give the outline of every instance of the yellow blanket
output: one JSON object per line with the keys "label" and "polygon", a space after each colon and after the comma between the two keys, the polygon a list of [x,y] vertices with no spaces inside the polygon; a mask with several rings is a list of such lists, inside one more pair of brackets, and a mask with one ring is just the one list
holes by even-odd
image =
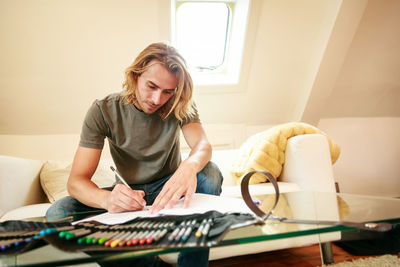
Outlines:
{"label": "yellow blanket", "polygon": [[[313,126],[305,123],[297,122],[292,122],[273,127],[265,131],[252,136],[242,145],[232,165],[231,172],[238,184],[240,183],[242,176],[251,171],[256,170],[268,170],[276,179],[280,176],[285,159],[285,152],[288,139],[291,137],[304,134],[321,134],[327,137],[331,155],[332,164],[335,163],[339,156],[340,152],[340,147],[331,140],[324,132]],[[265,176],[258,174],[256,174],[251,177],[249,184],[255,184],[267,181]]]}

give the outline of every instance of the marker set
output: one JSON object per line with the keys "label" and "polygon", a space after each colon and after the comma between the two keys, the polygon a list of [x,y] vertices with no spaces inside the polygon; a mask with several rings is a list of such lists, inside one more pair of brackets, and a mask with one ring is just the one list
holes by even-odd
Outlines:
{"label": "marker set", "polygon": [[0,232],[0,251],[3,251],[25,245],[41,238],[46,235],[62,231],[71,230],[75,228],[72,226],[64,226],[66,227],[53,228],[49,228],[42,230],[25,231],[11,232]]}
{"label": "marker set", "polygon": [[20,232],[10,233],[1,233],[0,236],[0,251],[4,251],[11,248],[20,246],[27,243],[32,241],[34,239],[39,235],[39,231],[27,231],[29,232],[23,231],[18,231]]}
{"label": "marker set", "polygon": [[34,245],[38,245],[44,236],[61,231],[66,230],[72,229],[75,227],[65,223],[48,223],[36,222],[14,221],[6,221],[5,223],[1,223],[0,232],[0,254],[4,254],[1,252],[19,252],[25,250],[29,246]]}
{"label": "marker set", "polygon": [[44,245],[48,243],[62,250],[71,252],[86,251],[113,251],[136,250],[163,248],[210,247],[217,244],[230,229],[252,224],[254,217],[246,214],[224,214],[214,211],[205,213],[180,216],[171,215],[147,218],[137,218],[124,224],[116,225],[106,225],[93,221],[88,221],[75,224],[67,223],[42,223],[19,221],[0,223],[0,255],[9,254],[17,254]]}
{"label": "marker set", "polygon": [[197,219],[183,219],[181,216],[182,221],[172,220],[159,220],[162,218],[148,219],[143,219],[136,222],[120,225],[99,225],[89,222],[85,222],[78,225],[73,229],[58,232],[58,238],[70,241],[82,246],[91,246],[94,248],[101,246],[105,248],[124,248],[139,249],[153,245],[157,245],[160,247],[183,246],[191,239],[200,245],[204,245],[210,229],[213,223],[213,218],[206,218],[198,222]]}
{"label": "marker set", "polygon": [[87,223],[82,223],[80,228],[75,229],[71,231],[63,231],[58,233],[58,237],[73,241],[81,245],[98,245],[112,248],[128,246],[145,245],[145,244],[149,245],[157,242],[165,236],[169,231],[175,227],[175,222],[171,221],[164,221],[162,222],[158,221],[145,220],[122,225],[115,225],[111,226],[105,225],[96,225],[89,222]]}

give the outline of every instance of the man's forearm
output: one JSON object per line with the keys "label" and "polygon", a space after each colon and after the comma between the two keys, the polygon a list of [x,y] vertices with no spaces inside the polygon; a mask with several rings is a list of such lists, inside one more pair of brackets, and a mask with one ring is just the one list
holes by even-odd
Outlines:
{"label": "man's forearm", "polygon": [[101,189],[94,183],[90,180],[86,178],[80,177],[70,177],[68,181],[67,187],[69,195],[82,203],[86,205],[94,208],[107,209],[107,200],[111,192],[105,189]]}
{"label": "man's forearm", "polygon": [[196,173],[200,172],[211,159],[212,153],[212,148],[209,142],[205,141],[203,141],[196,145],[191,151],[187,159],[186,159],[181,163],[184,164],[189,164],[194,168],[195,168]]}

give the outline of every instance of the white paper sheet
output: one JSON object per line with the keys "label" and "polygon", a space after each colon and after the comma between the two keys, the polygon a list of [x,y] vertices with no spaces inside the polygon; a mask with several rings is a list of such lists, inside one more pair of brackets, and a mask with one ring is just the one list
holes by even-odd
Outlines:
{"label": "white paper sheet", "polygon": [[229,213],[233,212],[248,213],[252,214],[252,211],[247,206],[243,200],[239,198],[224,197],[204,194],[195,193],[193,195],[188,208],[183,208],[183,199],[180,199],[174,207],[170,209],[164,209],[155,214],[150,214],[149,212],[150,206],[146,206],[143,210],[139,211],[116,213],[104,213],[99,215],[75,222],[73,224],[80,222],[93,220],[101,223],[110,225],[117,224],[121,224],[139,217],[155,217],[165,215],[185,215],[199,213],[204,213],[213,210],[223,213]]}

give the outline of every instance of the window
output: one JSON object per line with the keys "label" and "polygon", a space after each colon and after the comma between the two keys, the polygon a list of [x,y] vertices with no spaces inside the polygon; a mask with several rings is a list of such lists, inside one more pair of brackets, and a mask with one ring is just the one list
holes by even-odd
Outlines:
{"label": "window", "polygon": [[192,67],[201,70],[214,70],[223,65],[226,51],[226,46],[228,34],[230,13],[230,9],[226,3],[208,2],[185,2],[180,5],[176,13],[176,38],[178,48]]}
{"label": "window", "polygon": [[239,78],[240,68],[247,17],[249,0],[233,0],[205,1],[183,0],[172,0],[172,24],[172,42],[186,59],[195,84],[222,84],[237,83]]}

